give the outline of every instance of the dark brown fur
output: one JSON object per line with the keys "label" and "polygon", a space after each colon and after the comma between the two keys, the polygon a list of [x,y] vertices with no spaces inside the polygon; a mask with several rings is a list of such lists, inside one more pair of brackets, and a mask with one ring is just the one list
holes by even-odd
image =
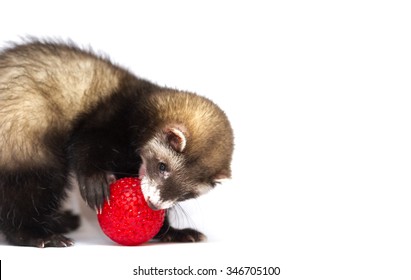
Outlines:
{"label": "dark brown fur", "polygon": [[[230,177],[230,164],[233,147],[233,137],[230,125],[224,113],[212,101],[194,94],[161,87],[139,78],[105,59],[71,45],[37,41],[22,45],[17,45],[0,52],[0,228],[12,244],[31,246],[68,246],[74,243],[62,234],[78,227],[78,217],[59,209],[70,185],[77,185],[87,204],[98,211],[109,194],[108,185],[117,178],[128,176],[141,176],[144,196],[153,209],[172,207],[177,202],[198,196],[210,189],[221,179]],[[176,241],[196,241],[204,239],[204,235],[189,229],[181,231],[171,228],[167,221],[159,235],[163,240]]]}

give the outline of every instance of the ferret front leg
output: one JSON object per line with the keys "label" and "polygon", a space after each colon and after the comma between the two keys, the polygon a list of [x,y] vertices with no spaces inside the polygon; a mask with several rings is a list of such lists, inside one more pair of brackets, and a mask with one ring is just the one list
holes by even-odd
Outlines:
{"label": "ferret front leg", "polygon": [[116,180],[114,173],[116,158],[116,144],[112,139],[103,132],[95,131],[80,131],[73,139],[69,147],[70,168],[78,184],[80,192],[87,205],[98,212],[101,211],[104,201],[108,199],[110,194],[108,186]]}
{"label": "ferret front leg", "polygon": [[109,196],[110,194],[109,189],[109,185],[117,179],[113,173],[105,171],[99,171],[95,170],[93,173],[77,171],[77,178],[82,198],[84,199],[87,205],[93,209],[95,209],[97,213],[100,213],[105,200],[109,200]]}

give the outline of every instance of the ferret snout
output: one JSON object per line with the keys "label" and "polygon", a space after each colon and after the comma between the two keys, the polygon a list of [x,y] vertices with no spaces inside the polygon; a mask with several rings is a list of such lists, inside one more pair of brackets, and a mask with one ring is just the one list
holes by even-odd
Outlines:
{"label": "ferret snout", "polygon": [[160,194],[160,192],[159,188],[155,182],[151,180],[148,176],[144,176],[141,180],[141,187],[145,200],[150,208],[154,210],[166,209],[172,207],[175,203],[175,201],[171,200],[163,200]]}
{"label": "ferret snout", "polygon": [[150,199],[150,197],[148,197],[146,201],[149,207],[153,210],[160,210],[160,208],[158,208],[158,206],[152,203]]}
{"label": "ferret snout", "polygon": [[161,201],[163,200],[157,201],[150,198],[152,197],[148,196],[146,199],[146,201],[148,205],[152,210],[156,210],[165,209],[172,207],[174,204],[174,202],[172,201]]}

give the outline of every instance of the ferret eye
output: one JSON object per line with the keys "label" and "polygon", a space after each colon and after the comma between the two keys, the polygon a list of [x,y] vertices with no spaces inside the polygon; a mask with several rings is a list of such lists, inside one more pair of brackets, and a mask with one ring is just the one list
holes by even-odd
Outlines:
{"label": "ferret eye", "polygon": [[166,171],[167,167],[165,163],[161,162],[159,164],[159,169],[160,173],[164,173]]}

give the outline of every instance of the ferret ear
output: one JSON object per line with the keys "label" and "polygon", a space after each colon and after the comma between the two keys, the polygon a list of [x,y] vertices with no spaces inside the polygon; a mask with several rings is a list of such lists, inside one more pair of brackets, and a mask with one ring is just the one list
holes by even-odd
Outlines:
{"label": "ferret ear", "polygon": [[166,134],[167,140],[173,149],[178,152],[183,152],[186,146],[187,140],[185,135],[181,129],[177,127],[168,127],[166,130]]}

